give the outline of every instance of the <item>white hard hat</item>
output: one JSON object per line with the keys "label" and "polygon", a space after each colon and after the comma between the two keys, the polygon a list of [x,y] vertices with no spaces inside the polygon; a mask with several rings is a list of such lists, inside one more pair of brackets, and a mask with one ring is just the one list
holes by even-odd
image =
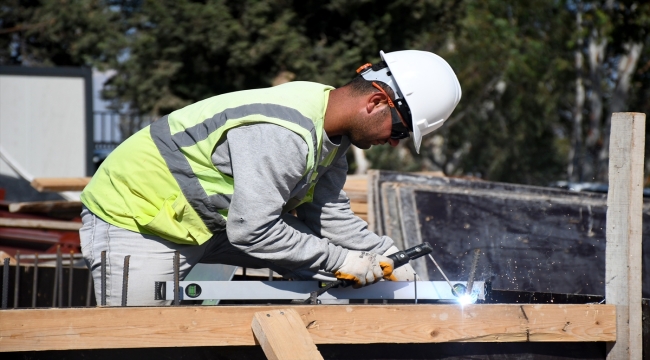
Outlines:
{"label": "white hard hat", "polygon": [[[406,50],[387,53],[380,51],[380,57],[387,63],[387,67],[376,72],[369,67],[364,68],[360,73],[367,81],[382,81],[395,92],[397,108],[411,130],[416,151],[419,153],[422,137],[438,129],[451,114],[461,99],[461,89],[460,84],[454,72],[448,63],[438,55],[430,52],[414,50]],[[408,106],[400,108],[401,100],[405,101]]]}

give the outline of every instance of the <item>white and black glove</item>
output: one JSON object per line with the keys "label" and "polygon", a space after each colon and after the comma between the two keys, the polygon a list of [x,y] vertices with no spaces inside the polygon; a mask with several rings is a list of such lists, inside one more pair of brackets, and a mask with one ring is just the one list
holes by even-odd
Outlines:
{"label": "white and black glove", "polygon": [[390,278],[392,274],[394,265],[393,261],[385,256],[374,253],[362,251],[349,251],[341,267],[334,273],[337,279],[352,281],[354,288],[359,288],[376,282],[384,278]]}
{"label": "white and black glove", "polygon": [[[414,281],[415,274],[415,270],[413,268],[410,264],[411,263],[407,263],[392,271],[392,276],[385,279],[395,281]],[[396,246],[392,246],[382,255],[387,256],[391,255],[400,251]],[[420,277],[418,275],[416,280],[420,281]]]}

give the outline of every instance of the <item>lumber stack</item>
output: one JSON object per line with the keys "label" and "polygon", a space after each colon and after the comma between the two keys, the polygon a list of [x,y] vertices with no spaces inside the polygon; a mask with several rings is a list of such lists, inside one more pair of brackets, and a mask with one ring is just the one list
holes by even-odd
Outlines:
{"label": "lumber stack", "polygon": [[343,188],[350,200],[351,209],[354,213],[365,221],[368,221],[368,194],[367,175],[348,175],[346,182]]}
{"label": "lumber stack", "polygon": [[[350,199],[351,205],[351,210],[358,216],[368,222],[367,179],[366,175],[349,175],[344,186],[344,190]],[[32,181],[31,185],[40,192],[47,191],[81,191],[90,181],[89,177],[83,178],[37,178]],[[61,204],[42,204],[40,208],[47,208],[47,206],[64,206]],[[70,203],[68,207],[80,205]]]}

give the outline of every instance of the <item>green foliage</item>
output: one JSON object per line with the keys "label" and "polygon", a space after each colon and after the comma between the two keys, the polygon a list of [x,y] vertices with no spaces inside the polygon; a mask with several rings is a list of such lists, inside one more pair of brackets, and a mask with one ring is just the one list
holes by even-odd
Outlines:
{"label": "green foliage", "polygon": [[123,26],[127,34],[129,56],[125,60],[112,63],[118,74],[109,84],[104,95],[116,101],[128,103],[139,112],[163,114],[179,107],[217,94],[250,88],[270,86],[277,76],[288,74],[298,80],[308,80],[339,86],[351,79],[356,68],[365,62],[378,60],[378,49],[393,50],[403,48],[408,40],[422,34],[429,24],[449,15],[447,10],[454,2],[432,1],[406,1],[376,2],[359,0],[353,1],[291,1],[287,0],[249,1],[210,0],[203,2],[180,0],[176,1],[144,1],[140,7],[128,14],[128,19]]}
{"label": "green foliage", "polygon": [[[0,6],[0,64],[20,64],[32,66],[89,65],[117,71],[104,89],[104,96],[121,109],[126,104],[133,113],[161,115],[213,95],[250,88],[265,87],[279,81],[306,80],[341,86],[352,78],[358,65],[379,60],[378,50],[418,49],[436,52],[449,61],[460,79],[464,95],[454,114],[436,134],[425,138],[419,156],[407,140],[396,148],[374,147],[365,153],[375,168],[402,170],[441,170],[450,175],[475,175],[491,180],[536,184],[566,178],[569,154],[576,153],[583,163],[594,162],[584,172],[596,173],[606,147],[606,128],[610,110],[623,103],[631,111],[650,112],[650,48],[649,43],[650,3],[637,1],[515,0],[396,0],[392,1],[350,0],[207,0],[201,1],[179,0],[5,0]],[[644,45],[628,89],[621,89],[618,67],[632,43]],[[607,43],[597,71],[589,75],[589,47],[599,41]],[[576,78],[583,77],[587,100],[583,108],[576,108]],[[576,70],[576,54],[584,55],[583,70]],[[604,109],[599,119],[596,110],[594,93]],[[578,11],[582,17],[581,31],[575,23]],[[576,122],[576,110],[588,121]],[[571,140],[575,134],[588,139],[582,142]]]}
{"label": "green foliage", "polygon": [[5,0],[0,6],[0,64],[19,64],[31,66],[78,66],[95,64],[99,66],[115,56],[125,46],[124,39],[117,22],[117,13],[109,9],[102,0],[51,0],[31,1]]}

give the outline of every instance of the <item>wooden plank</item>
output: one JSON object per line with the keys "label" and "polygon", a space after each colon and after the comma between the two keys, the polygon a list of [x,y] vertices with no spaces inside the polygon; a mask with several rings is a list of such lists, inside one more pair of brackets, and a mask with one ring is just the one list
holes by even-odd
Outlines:
{"label": "wooden plank", "polygon": [[62,230],[77,231],[81,228],[82,224],[78,222],[65,221],[49,220],[16,219],[12,218],[0,218],[0,227],[14,227],[21,228],[44,229]]}
{"label": "wooden plank", "polygon": [[308,360],[318,360],[323,358],[315,345],[300,316],[294,309],[276,309],[255,313],[254,315],[251,327],[256,338],[263,350],[266,356],[270,360],[299,360],[303,359]]}
{"label": "wooden plank", "polygon": [[36,202],[29,202],[9,203],[9,211],[13,213],[41,213],[64,212],[73,212],[80,213],[82,209],[82,203],[79,201],[40,201]]}
{"label": "wooden plank", "polygon": [[361,203],[351,202],[351,210],[358,216],[363,215],[367,215],[368,211],[368,207],[367,203]]}
{"label": "wooden plank", "polygon": [[[615,307],[611,305],[522,305],[518,304],[458,306],[449,304],[421,305],[318,305],[291,306],[300,315],[315,344],[419,343],[456,342],[552,342],[616,341]],[[255,345],[250,321],[256,312],[287,308],[283,306],[222,306],[79,308],[3,310],[0,317],[0,352],[42,350],[210,346]]]}
{"label": "wooden plank", "polygon": [[89,182],[91,178],[89,177],[83,177],[79,178],[36,178],[31,182],[31,186],[40,192],[49,191],[53,192],[66,191],[82,191]]}
{"label": "wooden plank", "polygon": [[609,158],[609,188],[607,200],[606,247],[606,297],[608,304],[617,305],[617,323],[618,331],[616,344],[611,344],[608,359],[642,359],[642,311],[641,307],[642,291],[642,220],[645,127],[645,114],[637,113],[613,113],[611,123]]}

